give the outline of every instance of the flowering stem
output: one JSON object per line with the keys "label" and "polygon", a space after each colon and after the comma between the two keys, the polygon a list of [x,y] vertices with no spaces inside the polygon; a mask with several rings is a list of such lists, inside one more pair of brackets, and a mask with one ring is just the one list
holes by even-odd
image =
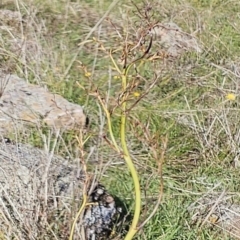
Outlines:
{"label": "flowering stem", "polygon": [[[133,220],[130,228],[126,236],[125,235],[125,240],[131,240],[134,236],[138,230],[137,225],[139,220],[141,207],[141,194],[140,185],[137,172],[134,165],[130,155],[128,149],[126,141],[126,121],[127,117],[126,108],[126,99],[123,99],[121,106],[122,111],[121,114],[121,128],[120,133],[121,143],[123,151],[123,156],[127,165],[129,169],[134,183],[135,195],[135,207]],[[125,68],[122,77],[122,91],[126,93],[127,81],[127,75],[128,71],[131,66],[131,64],[126,70]]]}

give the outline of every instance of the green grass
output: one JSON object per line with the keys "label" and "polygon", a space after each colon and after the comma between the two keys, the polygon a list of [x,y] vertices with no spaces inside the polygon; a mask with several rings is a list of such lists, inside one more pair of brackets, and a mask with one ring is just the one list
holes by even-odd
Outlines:
{"label": "green grass", "polygon": [[[143,199],[143,218],[147,216],[153,208],[159,193],[160,177],[157,170],[157,163],[149,146],[154,142],[154,147],[158,154],[161,152],[163,137],[169,138],[163,168],[164,190],[161,205],[154,216],[141,231],[136,239],[158,240],[191,239],[207,240],[212,239],[232,239],[218,229],[206,227],[200,230],[197,226],[191,224],[191,216],[186,210],[189,205],[220,182],[217,192],[226,189],[231,192],[239,192],[239,179],[237,170],[231,164],[238,150],[239,102],[238,96],[235,102],[225,102],[225,95],[230,92],[238,94],[238,75],[231,67],[239,65],[239,51],[240,19],[237,13],[240,6],[239,1],[232,1],[227,4],[223,1],[177,1],[171,0],[154,5],[154,19],[165,22],[174,21],[188,33],[198,31],[196,35],[203,48],[202,54],[186,53],[177,59],[160,59],[152,63],[147,62],[138,68],[142,78],[132,90],[143,94],[153,82],[154,74],[159,74],[159,79],[153,88],[129,113],[127,137],[129,148],[139,172]],[[108,107],[114,110],[121,90],[120,79],[113,78],[117,75],[107,54],[108,50],[119,50],[112,55],[118,63],[121,58],[121,49],[124,45],[124,40],[120,39],[112,24],[104,20],[87,40],[99,39],[99,42],[92,41],[84,45],[77,56],[76,61],[72,61],[80,45],[97,22],[106,11],[112,1],[57,1],[53,4],[48,0],[42,2],[36,0],[20,2],[18,10],[14,2],[8,1],[9,8],[20,11],[24,19],[23,24],[13,28],[12,34],[17,37],[22,29],[27,40],[35,41],[42,51],[33,62],[31,52],[27,52],[26,63],[3,42],[12,38],[6,31],[2,38],[2,48],[7,50],[12,57],[1,59],[1,65],[11,66],[11,72],[27,79],[31,82],[47,86],[52,92],[60,94],[72,102],[83,105],[90,119],[90,140],[86,143],[86,153],[98,141],[98,152],[89,163],[89,172],[98,168],[98,176],[111,192],[125,201],[130,210],[134,203],[132,181],[122,159],[101,137],[98,132],[108,136],[105,116],[97,100],[92,94],[97,88],[103,98],[109,98]],[[129,42],[133,39],[139,20],[133,10],[134,6],[127,0],[110,11],[110,19],[123,36],[129,35]],[[63,137],[73,154],[77,148],[74,132]],[[117,109],[112,115],[114,135],[119,136],[119,113]],[[36,146],[42,146],[36,130],[25,140]],[[152,138],[146,138],[146,131],[139,127],[139,122],[144,125]],[[133,69],[130,74],[136,83],[137,75]],[[64,148],[60,143],[58,152],[64,155]],[[89,78],[84,75],[86,71],[92,73]],[[78,88],[77,81],[84,89]],[[129,103],[136,101],[133,96]],[[107,49],[102,51],[101,44]],[[66,71],[72,62],[71,68]]]}

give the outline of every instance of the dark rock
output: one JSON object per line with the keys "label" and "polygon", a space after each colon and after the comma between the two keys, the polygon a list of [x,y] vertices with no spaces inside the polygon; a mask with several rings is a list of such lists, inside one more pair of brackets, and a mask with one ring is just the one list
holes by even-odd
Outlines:
{"label": "dark rock", "polygon": [[94,240],[109,239],[112,234],[114,228],[123,220],[122,215],[123,210],[121,205],[115,201],[115,198],[109,194],[105,187],[100,184],[98,184],[94,189],[90,196],[89,202],[84,214],[83,220],[84,220],[85,231],[85,235],[87,240]]}

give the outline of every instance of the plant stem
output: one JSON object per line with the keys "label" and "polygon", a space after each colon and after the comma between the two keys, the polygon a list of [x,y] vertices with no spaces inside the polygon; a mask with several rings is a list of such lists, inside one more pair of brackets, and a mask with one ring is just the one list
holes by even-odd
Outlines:
{"label": "plant stem", "polygon": [[[127,101],[123,100],[121,105],[122,109],[121,116],[121,128],[120,133],[121,143],[123,151],[125,161],[130,171],[134,183],[135,195],[135,207],[133,220],[130,228],[125,238],[125,240],[131,240],[134,236],[138,230],[137,226],[139,221],[141,206],[141,193],[139,181],[137,172],[134,165],[129,153],[126,141],[126,117],[127,119],[126,112],[126,102]],[[122,77],[122,82],[123,92],[125,92],[127,84],[127,73],[128,69],[123,71],[125,72],[124,73]]]}

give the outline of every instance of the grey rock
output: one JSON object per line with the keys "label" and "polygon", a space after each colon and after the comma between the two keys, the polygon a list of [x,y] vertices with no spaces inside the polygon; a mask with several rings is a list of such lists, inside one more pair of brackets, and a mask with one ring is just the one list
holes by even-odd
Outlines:
{"label": "grey rock", "polygon": [[166,49],[168,54],[171,56],[175,57],[186,51],[196,51],[197,53],[201,53],[202,51],[200,45],[195,37],[185,32],[176,24],[172,22],[168,23],[158,24],[148,33],[152,35],[153,35],[154,39],[158,42]]}
{"label": "grey rock", "polygon": [[84,127],[86,122],[86,117],[81,106],[69,102],[58,94],[51,93],[46,89],[37,85],[30,84],[17,76],[5,74],[0,74],[1,97],[0,100],[0,133],[3,135],[10,132],[23,129],[30,125],[34,124],[40,126],[46,123],[50,128],[68,130]]}
{"label": "grey rock", "polygon": [[[48,215],[51,215],[65,208],[70,209],[74,201],[79,204],[82,195],[83,183],[83,175],[77,164],[71,163],[63,158],[49,154],[42,150],[32,147],[28,145],[7,143],[0,143],[0,160],[1,164],[0,169],[0,228],[5,234],[7,240],[14,236],[18,239],[43,239],[39,237],[41,236],[46,228],[51,222]],[[11,225],[11,232],[7,229]],[[53,217],[52,222],[56,221]]]}

